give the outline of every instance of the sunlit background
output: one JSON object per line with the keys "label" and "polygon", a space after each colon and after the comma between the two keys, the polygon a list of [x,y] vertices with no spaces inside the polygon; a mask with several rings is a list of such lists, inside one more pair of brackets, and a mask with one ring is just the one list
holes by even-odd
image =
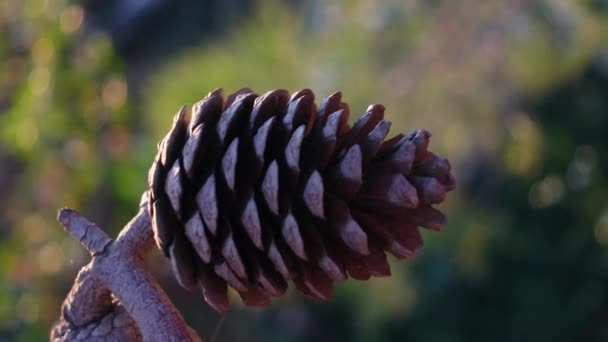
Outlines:
{"label": "sunlit background", "polygon": [[85,0],[1,0],[0,5],[0,327],[0,341],[44,341],[78,270],[89,260],[88,253],[55,222],[57,208],[68,206],[78,209],[113,235],[136,211],[158,140],[164,135],[176,110],[184,103],[191,104],[219,86],[228,92],[247,86],[261,93],[273,88],[312,88],[319,99],[339,89],[354,113],[362,113],[369,103],[384,103],[394,133],[426,128],[432,131],[431,149],[451,159],[459,188],[442,207],[451,220],[442,233],[424,231],[425,247],[409,262],[392,262],[393,277],[362,282],[350,281],[337,285],[332,302],[316,302],[291,291],[265,309],[244,308],[236,297],[221,326],[220,316],[206,305],[199,294],[183,291],[172,277],[166,260],[154,250],[155,274],[193,328],[205,339],[218,332],[217,341],[553,341],[608,341],[608,0],[358,0],[324,1],[180,0]]}

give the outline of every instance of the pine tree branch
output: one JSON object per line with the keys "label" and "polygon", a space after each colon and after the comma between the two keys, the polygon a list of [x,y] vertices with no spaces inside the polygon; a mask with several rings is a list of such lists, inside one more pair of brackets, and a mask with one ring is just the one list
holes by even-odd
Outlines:
{"label": "pine tree branch", "polygon": [[63,304],[60,320],[53,328],[51,335],[51,341],[98,340],[108,339],[158,341],[196,341],[200,339],[186,323],[160,286],[146,269],[143,257],[152,247],[154,243],[145,200],[137,214],[123,229],[116,240],[112,240],[99,227],[71,209],[61,209],[58,218],[68,232],[85,246],[92,256],[91,262],[82,268]]}
{"label": "pine tree branch", "polygon": [[58,215],[58,220],[71,235],[82,243],[85,248],[93,255],[95,255],[103,252],[105,248],[112,240],[102,229],[82,216],[77,211],[67,208],[63,208]]}

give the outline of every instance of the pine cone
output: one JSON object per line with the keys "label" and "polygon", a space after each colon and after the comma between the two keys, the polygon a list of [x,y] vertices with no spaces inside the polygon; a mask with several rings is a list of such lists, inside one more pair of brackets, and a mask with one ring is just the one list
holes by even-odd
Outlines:
{"label": "pine cone", "polygon": [[269,296],[281,296],[286,290],[288,281],[292,279],[303,294],[319,299],[331,298],[333,282],[346,280],[348,275],[359,280],[391,275],[385,251],[401,259],[410,257],[423,245],[417,226],[438,230],[447,222],[445,216],[430,205],[443,202],[447,192],[455,188],[448,160],[427,151],[430,134],[423,130],[385,140],[391,123],[383,119],[384,106],[372,104],[352,127],[348,126],[349,108],[338,92],[326,97],[317,111],[312,90],[304,89],[290,95],[286,90],[273,90],[259,97],[249,89],[242,89],[224,99],[221,90],[214,91],[190,109],[184,105],[176,115],[172,129],[158,145],[158,153],[149,173],[149,207],[156,244],[170,260],[177,280],[185,289],[201,288],[206,301],[219,312],[228,308],[227,285],[237,290],[246,305],[263,306],[269,304]]}

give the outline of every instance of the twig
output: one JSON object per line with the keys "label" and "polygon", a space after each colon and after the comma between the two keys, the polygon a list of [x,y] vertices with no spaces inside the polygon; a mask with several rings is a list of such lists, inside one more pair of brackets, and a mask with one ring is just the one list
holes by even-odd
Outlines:
{"label": "twig", "polygon": [[[61,209],[58,218],[68,232],[82,243],[92,255],[92,261],[82,268],[63,304],[61,318],[51,331],[51,340],[56,341],[71,341],[83,338],[89,340],[115,338],[143,339],[147,341],[200,341],[199,337],[189,328],[181,315],[155,280],[146,269],[143,257],[153,246],[153,239],[147,207],[143,204],[139,212],[123,229],[116,240],[111,240],[99,227],[71,209]],[[129,317],[121,316],[121,310],[128,312]]]}
{"label": "twig", "polygon": [[58,213],[58,220],[71,235],[82,243],[85,248],[93,255],[95,255],[103,252],[106,247],[112,240],[104,231],[95,224],[89,221],[78,213],[77,211],[65,208]]}

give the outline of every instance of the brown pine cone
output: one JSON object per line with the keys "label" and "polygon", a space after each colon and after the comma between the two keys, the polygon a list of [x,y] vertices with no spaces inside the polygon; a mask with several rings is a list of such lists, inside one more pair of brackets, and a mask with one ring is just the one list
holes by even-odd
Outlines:
{"label": "brown pine cone", "polygon": [[417,226],[438,230],[447,223],[445,216],[431,205],[443,202],[447,192],[455,188],[448,160],[427,151],[430,134],[423,130],[385,140],[391,123],[383,119],[384,106],[372,104],[351,128],[348,123],[349,108],[338,92],[326,97],[318,110],[311,90],[305,89],[290,95],[286,90],[273,90],[259,97],[249,89],[242,89],[224,99],[221,89],[214,91],[190,109],[184,105],[176,115],[172,129],[158,145],[158,153],[149,173],[149,207],[156,243],[170,260],[177,280],[186,289],[201,288],[206,301],[219,312],[228,308],[227,284],[236,290],[247,305],[262,306],[269,304],[269,296],[281,296],[286,290],[288,281],[292,279],[303,294],[319,299],[331,298],[333,282],[346,280],[348,275],[359,280],[391,275],[385,251],[401,259],[410,257],[423,245]]}

